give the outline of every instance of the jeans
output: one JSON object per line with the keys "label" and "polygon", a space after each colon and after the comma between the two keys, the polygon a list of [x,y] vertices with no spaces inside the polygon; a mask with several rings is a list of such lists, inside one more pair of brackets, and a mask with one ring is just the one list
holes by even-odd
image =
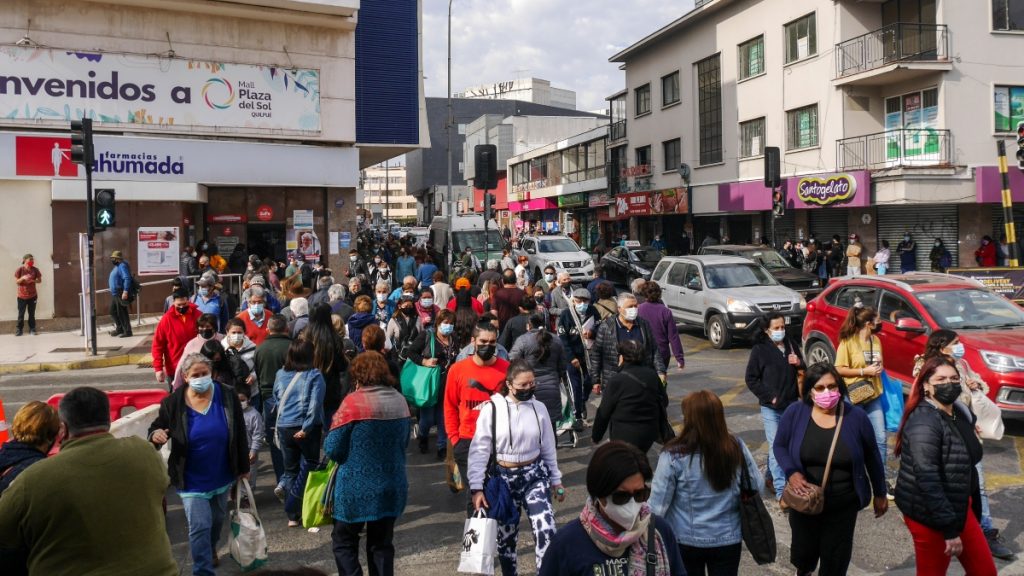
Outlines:
{"label": "jeans", "polygon": [[281,451],[275,444],[273,440],[275,436],[276,412],[275,407],[272,403],[273,399],[272,397],[262,404],[265,430],[265,436],[270,451],[273,469],[274,470],[276,485],[280,485],[281,477],[284,471],[283,456]]}
{"label": "jeans", "polygon": [[441,399],[432,407],[419,409],[419,416],[417,433],[419,438],[427,438],[431,427],[437,425],[437,438],[436,442],[437,448],[439,451],[447,446],[447,438],[445,428],[443,405],[443,399]]}
{"label": "jeans", "polygon": [[740,543],[717,547],[702,548],[679,544],[680,551],[686,571],[688,576],[737,576],[741,557],[742,547]]}
{"label": "jeans", "polygon": [[980,461],[976,466],[979,480],[981,508],[981,518],[980,525],[983,531],[988,531],[993,529],[992,518],[991,519],[989,500],[987,494],[983,465]]}
{"label": "jeans", "polygon": [[773,447],[778,428],[782,417],[782,412],[769,407],[761,406],[760,410],[766,438],[768,445],[768,468],[772,478],[775,491],[776,500],[781,500],[786,480],[784,472],[778,463],[775,458]]}
{"label": "jeans", "polygon": [[592,387],[591,379],[587,369],[585,367],[585,362],[581,360],[581,369],[574,368],[570,365],[568,369],[569,381],[573,392],[575,417],[579,420],[585,419],[587,414],[586,402],[589,397]]}
{"label": "jeans", "polygon": [[37,298],[25,299],[17,298],[17,331],[22,331],[24,326],[24,317],[27,311],[28,319],[28,326],[31,331],[35,331],[36,327],[35,314]]}
{"label": "jeans", "polygon": [[[311,470],[317,467],[320,457],[320,450],[322,431],[321,426],[316,426],[307,432],[306,436],[300,440],[294,439],[294,434],[302,429],[298,427],[280,428],[278,432],[283,458],[283,473],[278,485],[290,490],[293,482],[299,476],[301,459],[306,460],[307,468]],[[301,509],[297,514],[288,512],[289,520],[300,520]],[[298,490],[296,494],[301,494],[302,490]]]}
{"label": "jeans", "polygon": [[226,512],[228,492],[226,491],[209,499],[198,497],[183,497],[182,501],[189,531],[190,550],[193,564],[192,575],[197,576],[215,576],[213,561]]}
{"label": "jeans", "polygon": [[872,425],[876,442],[887,479],[891,476],[887,463],[887,447],[885,417],[880,397],[860,406],[865,410]]}
{"label": "jeans", "polygon": [[364,525],[366,529],[366,553],[369,576],[392,576],[394,572],[394,554],[393,536],[396,517],[385,517],[374,521],[355,523],[347,523],[335,520],[332,535],[332,547],[339,576],[362,576],[363,572],[359,562],[359,544],[360,534]]}

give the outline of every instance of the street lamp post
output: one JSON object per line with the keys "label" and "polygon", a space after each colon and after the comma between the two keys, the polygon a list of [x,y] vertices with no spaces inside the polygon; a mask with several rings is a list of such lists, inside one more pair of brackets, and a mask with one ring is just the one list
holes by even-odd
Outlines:
{"label": "street lamp post", "polygon": [[447,226],[448,230],[445,257],[449,261],[446,265],[446,270],[450,269],[450,252],[453,247],[452,240],[452,228],[455,203],[452,194],[452,137],[451,130],[453,121],[452,106],[451,63],[451,24],[452,0],[448,0],[447,54],[447,110],[446,125],[447,147],[447,199],[448,203]]}

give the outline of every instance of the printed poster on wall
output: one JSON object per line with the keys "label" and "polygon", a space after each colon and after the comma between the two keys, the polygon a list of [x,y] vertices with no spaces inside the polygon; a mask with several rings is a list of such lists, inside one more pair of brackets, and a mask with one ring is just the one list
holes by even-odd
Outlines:
{"label": "printed poster on wall", "polygon": [[321,250],[321,244],[317,235],[312,229],[301,229],[289,228],[286,232],[286,250],[290,252],[298,251],[307,262],[315,262],[320,260]]}
{"label": "printed poster on wall", "polygon": [[1010,91],[1010,125],[1007,131],[1015,131],[1016,127],[1018,123],[1024,121],[1024,87],[1013,87]]}
{"label": "printed poster on wall", "polygon": [[1013,128],[1010,124],[1010,91],[1008,87],[996,87],[994,91],[994,129],[998,132],[1010,132]]}
{"label": "printed poster on wall", "polygon": [[319,132],[321,128],[319,71],[310,69],[287,69],[271,66],[193,60],[152,55],[74,51],[29,47],[8,46],[0,48],[0,118],[60,123],[87,116],[103,124],[178,126],[212,130],[219,128],[274,129],[301,132]]}
{"label": "printed poster on wall", "polygon": [[177,275],[179,271],[179,227],[139,227],[137,231],[138,252],[137,257],[138,274],[142,276],[159,275]]}

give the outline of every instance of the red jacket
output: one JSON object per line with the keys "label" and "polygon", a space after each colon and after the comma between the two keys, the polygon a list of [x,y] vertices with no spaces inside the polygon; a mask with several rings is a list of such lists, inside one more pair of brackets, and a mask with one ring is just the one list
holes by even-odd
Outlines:
{"label": "red jacket", "polygon": [[444,393],[444,407],[445,430],[453,446],[460,440],[471,440],[475,433],[480,405],[488,401],[491,395],[498,392],[505,380],[509,365],[507,361],[498,358],[493,365],[480,367],[471,356],[451,366],[448,372]]}
{"label": "red jacket", "polygon": [[994,243],[989,242],[988,244],[980,247],[975,253],[976,260],[979,265],[983,267],[995,267],[997,264],[996,251],[996,247]]}
{"label": "red jacket", "polygon": [[[485,311],[482,303],[475,297],[471,299],[471,304],[472,308],[477,315],[482,316]],[[448,310],[453,312],[456,311],[456,299],[452,298],[449,302],[446,307]]]}
{"label": "red jacket", "polygon": [[188,312],[183,315],[173,306],[163,315],[155,331],[151,350],[154,371],[158,372],[162,370],[170,376],[174,375],[186,344],[197,336],[197,320],[203,313],[190,301]]}
{"label": "red jacket", "polygon": [[244,310],[236,316],[245,324],[245,335],[252,341],[254,345],[259,346],[266,339],[269,334],[269,321],[271,314],[265,310],[262,325],[257,325],[250,317],[248,310]]}

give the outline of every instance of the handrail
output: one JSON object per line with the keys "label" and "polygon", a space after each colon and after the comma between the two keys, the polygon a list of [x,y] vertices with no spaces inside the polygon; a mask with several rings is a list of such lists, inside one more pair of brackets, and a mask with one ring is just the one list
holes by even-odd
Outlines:
{"label": "handrail", "polygon": [[949,59],[948,38],[948,29],[946,25],[905,22],[897,22],[837,44],[835,52],[836,77],[841,78],[871,70],[902,61],[945,61]]}
{"label": "handrail", "polygon": [[951,130],[945,129],[920,128],[903,128],[837,140],[837,165],[840,170],[869,169],[873,170],[908,167],[932,167],[953,165],[953,150]]}

